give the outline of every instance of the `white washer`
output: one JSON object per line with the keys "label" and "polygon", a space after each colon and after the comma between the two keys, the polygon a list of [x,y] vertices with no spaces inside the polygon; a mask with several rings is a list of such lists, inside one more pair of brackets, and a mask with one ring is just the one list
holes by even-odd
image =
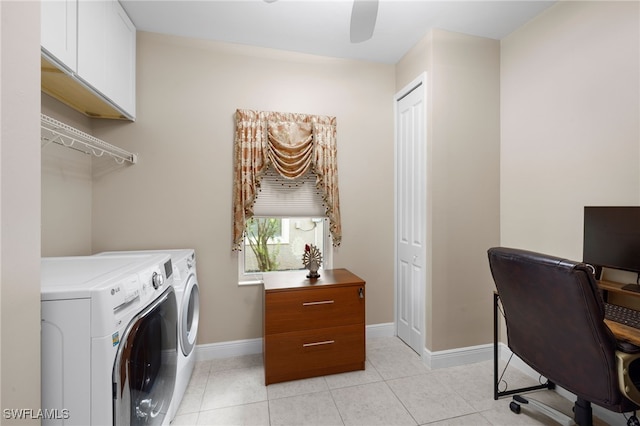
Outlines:
{"label": "white washer", "polygon": [[41,264],[42,407],[44,415],[43,424],[87,425],[160,425],[169,423],[168,410],[173,395],[178,351],[177,326],[177,307],[173,285],[173,270],[169,254],[103,257],[90,256],[43,258]]}
{"label": "white washer", "polygon": [[191,249],[168,249],[166,250],[122,251],[100,253],[95,256],[115,256],[166,253],[171,256],[173,267],[174,285],[178,306],[178,338],[180,348],[177,363],[177,374],[173,400],[169,409],[168,416],[172,421],[176,414],[189,382],[195,365],[195,350],[199,321],[199,285],[197,280],[195,251]]}

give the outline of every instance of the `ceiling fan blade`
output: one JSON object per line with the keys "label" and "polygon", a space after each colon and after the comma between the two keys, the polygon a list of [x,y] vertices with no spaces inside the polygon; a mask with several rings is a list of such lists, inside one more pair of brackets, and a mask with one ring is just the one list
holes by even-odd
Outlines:
{"label": "ceiling fan blade", "polygon": [[351,17],[350,36],[351,43],[358,43],[366,41],[372,37],[376,22],[378,9],[378,0],[354,0]]}

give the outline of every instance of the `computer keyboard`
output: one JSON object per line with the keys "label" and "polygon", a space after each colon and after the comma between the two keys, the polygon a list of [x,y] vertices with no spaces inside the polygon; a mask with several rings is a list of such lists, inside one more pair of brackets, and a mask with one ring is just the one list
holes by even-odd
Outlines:
{"label": "computer keyboard", "polygon": [[640,329],[640,311],[625,307],[609,303],[605,303],[605,319],[609,320],[638,329]]}

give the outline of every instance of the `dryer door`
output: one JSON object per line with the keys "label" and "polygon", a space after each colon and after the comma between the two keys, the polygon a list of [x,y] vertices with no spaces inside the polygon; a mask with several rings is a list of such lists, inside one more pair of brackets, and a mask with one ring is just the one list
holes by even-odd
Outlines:
{"label": "dryer door", "polygon": [[191,274],[188,279],[185,286],[181,309],[181,315],[179,328],[180,340],[180,344],[184,356],[188,356],[194,349],[196,343],[199,320],[199,286],[195,275]]}
{"label": "dryer door", "polygon": [[177,358],[177,307],[174,289],[170,287],[149,306],[133,318],[126,330],[119,347],[114,366],[113,375],[114,390],[113,413],[113,425],[161,425],[167,413],[172,398],[176,378]]}

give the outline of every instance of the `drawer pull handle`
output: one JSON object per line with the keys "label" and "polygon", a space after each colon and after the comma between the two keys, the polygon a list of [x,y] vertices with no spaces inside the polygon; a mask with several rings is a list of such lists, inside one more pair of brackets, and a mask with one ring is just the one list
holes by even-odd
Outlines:
{"label": "drawer pull handle", "polygon": [[326,301],[308,302],[303,302],[302,305],[305,306],[321,305],[326,304],[333,304],[334,302],[334,300],[324,300]]}
{"label": "drawer pull handle", "polygon": [[333,340],[326,340],[328,341],[323,341],[319,342],[309,343],[303,344],[303,347],[309,347],[322,345],[326,345],[335,343],[335,341]]}

